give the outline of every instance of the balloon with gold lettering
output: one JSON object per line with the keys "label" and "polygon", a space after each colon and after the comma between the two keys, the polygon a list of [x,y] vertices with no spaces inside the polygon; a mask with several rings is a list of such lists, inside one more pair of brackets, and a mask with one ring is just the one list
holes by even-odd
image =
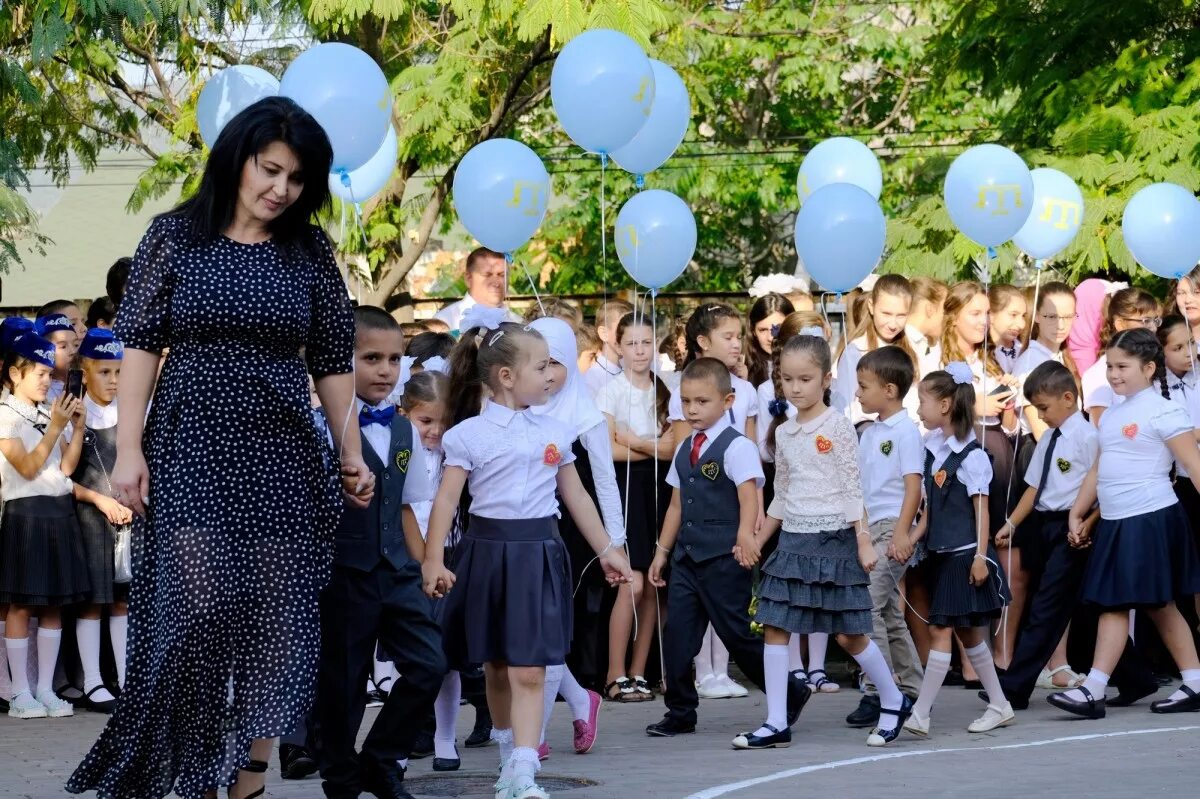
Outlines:
{"label": "balloon with gold lettering", "polygon": [[453,204],[460,220],[469,232],[484,246],[495,251],[508,254],[521,247],[533,236],[545,216],[550,194],[549,176],[541,159],[526,145],[510,139],[493,139],[478,144],[467,153],[457,167],[453,181]]}
{"label": "balloon with gold lettering", "polygon": [[821,142],[811,149],[802,161],[797,178],[797,191],[801,205],[814,193],[825,186],[834,183],[848,183],[861,187],[877,200],[882,192],[882,171],[877,157],[867,145],[857,140],[846,137],[834,137]]}
{"label": "balloon with gold lettering", "polygon": [[1081,191],[1071,178],[1058,170],[1047,168],[1038,168],[1031,172],[1033,183],[1033,195],[1031,211],[1025,223],[1013,238],[1014,243],[1024,252],[1035,259],[1043,260],[1052,258],[1060,253],[1073,241],[1081,226],[1084,214],[1084,201]]}
{"label": "balloon with gold lettering", "polygon": [[630,142],[646,123],[655,99],[655,82],[650,60],[639,45],[626,34],[606,29],[593,29],[580,34],[569,41],[556,58],[551,75],[551,101],[560,123],[569,137],[586,151],[607,156]]}
{"label": "balloon with gold lettering", "polygon": [[618,256],[627,273],[640,285],[651,290],[661,289],[679,277],[687,266],[694,254],[697,242],[697,230],[694,217],[689,207],[682,199],[668,191],[654,189],[640,192],[627,201],[618,214],[614,233]]}
{"label": "balloon with gold lettering", "polygon": [[969,148],[955,159],[946,176],[944,186],[944,201],[952,221],[968,238],[985,247],[995,247],[1011,239],[1027,221],[1033,207],[1033,179],[1027,166],[1021,158],[1008,148],[995,144],[984,144]]}
{"label": "balloon with gold lettering", "polygon": [[1200,260],[1200,202],[1191,190],[1174,183],[1156,183],[1142,188],[1127,203],[1122,219],[1122,232],[1126,244],[1138,263],[1151,272],[1163,278],[1178,279],[1192,270]]}

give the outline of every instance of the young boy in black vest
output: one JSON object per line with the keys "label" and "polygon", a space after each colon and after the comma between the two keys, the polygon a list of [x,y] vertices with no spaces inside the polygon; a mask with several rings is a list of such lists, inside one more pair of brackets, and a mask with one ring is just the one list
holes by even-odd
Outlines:
{"label": "young boy in black vest", "polygon": [[[332,578],[320,597],[322,640],[316,709],[318,757],[325,795],[331,799],[352,799],[364,791],[382,799],[412,799],[403,782],[410,750],[447,669],[438,625],[432,620],[430,603],[423,593],[420,567],[424,543],[409,503],[433,499],[418,438],[411,423],[387,401],[398,380],[405,345],[399,324],[381,308],[360,305],[356,310],[355,382],[364,459],[375,474],[377,488],[368,509],[346,507],[336,532]],[[363,688],[370,670],[377,640],[400,674],[366,737],[360,755],[356,755],[355,743],[367,701]],[[330,426],[341,420],[327,419]]]}
{"label": "young boy in black vest", "polygon": [[[728,367],[714,358],[701,358],[689,363],[681,375],[680,393],[685,416],[694,433],[678,446],[666,481],[675,487],[648,575],[652,584],[660,588],[668,585],[664,577],[669,555],[672,562],[663,642],[666,716],[645,730],[653,738],[695,732],[698,697],[691,670],[710,622],[742,672],[762,690],[764,684],[762,639],[750,632],[751,569],[760,556],[754,533],[759,511],[758,495],[764,479],[757,446],[730,426],[729,411],[735,399]],[[811,692],[807,685],[794,678],[789,682],[788,725],[794,723]]]}

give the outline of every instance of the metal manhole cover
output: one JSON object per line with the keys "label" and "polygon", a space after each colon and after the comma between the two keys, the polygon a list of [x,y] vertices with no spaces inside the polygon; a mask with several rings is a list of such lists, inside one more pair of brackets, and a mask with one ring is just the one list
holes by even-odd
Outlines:
{"label": "metal manhole cover", "polygon": [[[415,796],[432,797],[449,797],[492,796],[495,777],[481,774],[461,774],[463,775],[418,777],[405,779],[405,785]],[[595,786],[600,783],[583,778],[561,777],[540,774],[537,779],[538,784],[548,792],[563,791]]]}

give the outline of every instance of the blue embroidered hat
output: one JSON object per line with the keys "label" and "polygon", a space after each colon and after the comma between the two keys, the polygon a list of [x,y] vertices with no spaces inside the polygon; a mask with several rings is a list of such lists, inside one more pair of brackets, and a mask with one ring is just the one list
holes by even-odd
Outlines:
{"label": "blue embroidered hat", "polygon": [[53,368],[57,365],[55,360],[56,350],[55,345],[33,332],[17,336],[10,349],[18,355],[38,364]]}
{"label": "blue embroidered hat", "polygon": [[93,328],[88,330],[80,346],[79,357],[102,360],[119,360],[123,358],[123,346],[110,329],[98,328]]}
{"label": "blue embroidered hat", "polygon": [[53,333],[61,331],[69,331],[74,332],[75,328],[66,315],[59,313],[52,313],[45,316],[39,317],[34,324],[34,330],[39,336],[46,337]]}
{"label": "blue embroidered hat", "polygon": [[0,323],[0,347],[8,349],[16,338],[24,333],[34,330],[34,322],[28,318],[17,316],[11,316],[3,319]]}

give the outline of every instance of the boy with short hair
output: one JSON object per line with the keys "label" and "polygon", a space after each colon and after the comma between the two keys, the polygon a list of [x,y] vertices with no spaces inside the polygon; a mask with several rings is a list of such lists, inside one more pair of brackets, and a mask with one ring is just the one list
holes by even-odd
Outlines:
{"label": "boy with short hair", "polygon": [[601,304],[595,316],[595,325],[596,333],[602,344],[601,352],[596,357],[593,365],[584,374],[585,384],[593,397],[597,397],[604,390],[609,380],[621,373],[620,355],[616,347],[616,329],[622,317],[633,312],[634,308],[629,302],[618,299],[608,299]]}
{"label": "boy with short hair", "polygon": [[[899,681],[900,689],[914,699],[919,693],[923,675],[918,655],[906,622],[899,585],[914,547],[910,535],[921,500],[924,445],[918,428],[902,404],[914,380],[914,367],[910,356],[897,346],[884,346],[864,354],[857,367],[857,397],[865,414],[877,414],[877,421],[866,427],[861,436],[858,456],[869,531],[879,561],[869,574],[873,611],[873,630],[870,635]],[[851,727],[873,727],[879,722],[880,700],[874,685],[868,683],[859,707],[845,719]]]}
{"label": "boy with short hair", "polygon": [[[695,731],[698,697],[691,669],[710,622],[742,671],[761,689],[764,685],[763,640],[750,632],[751,568],[760,557],[754,532],[759,510],[759,494],[764,478],[756,444],[730,427],[728,412],[735,398],[727,366],[714,358],[699,358],[683,369],[680,393],[685,419],[695,432],[677,447],[667,479],[674,489],[648,576],[652,584],[660,588],[667,585],[663,577],[669,555],[672,561],[663,641],[667,713],[661,721],[646,728],[651,737],[667,737]],[[794,723],[811,692],[807,686],[793,677],[789,682],[788,725]]]}

